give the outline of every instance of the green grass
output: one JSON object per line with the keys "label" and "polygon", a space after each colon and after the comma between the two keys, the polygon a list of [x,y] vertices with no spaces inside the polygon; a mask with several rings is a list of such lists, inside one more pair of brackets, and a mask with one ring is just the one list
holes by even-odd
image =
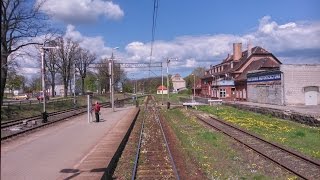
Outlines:
{"label": "green grass", "polygon": [[[184,94],[169,94],[169,100],[172,103],[179,103],[180,101],[181,96],[183,98],[190,98],[190,95]],[[156,101],[161,102],[162,100],[162,95],[160,94],[156,94],[154,95],[156,100]],[[166,94],[164,94],[163,97],[163,101],[166,102],[168,101],[168,95]]]}
{"label": "green grass", "polygon": [[[261,171],[253,165],[243,164],[243,163],[238,152],[233,149],[231,143],[231,139],[221,133],[213,131],[206,127],[193,117],[182,112],[185,110],[175,109],[163,110],[162,113],[179,140],[183,149],[187,156],[195,160],[203,173],[204,171],[208,178],[213,179],[238,179],[242,177],[242,179],[271,179]],[[254,168],[255,172],[250,171]]]}
{"label": "green grass", "polygon": [[[33,104],[12,104],[8,106],[10,107],[2,107],[1,110],[1,121],[5,121],[7,120],[14,119],[25,118],[38,115],[42,115],[41,114],[43,110],[43,103],[37,103]],[[74,107],[73,100],[72,96],[67,98],[68,99],[62,98],[56,99],[53,101],[48,101],[50,102],[46,104],[46,110],[48,113],[57,111],[67,109]],[[87,96],[79,96],[77,97],[76,98],[77,102],[77,106],[82,106],[87,105]],[[109,101],[109,97],[105,95],[101,95],[97,96],[93,96],[92,103],[96,101],[103,102]],[[114,97],[123,98],[123,95],[117,93]]]}
{"label": "green grass", "polygon": [[318,159],[320,159],[320,127],[312,127],[298,123],[273,117],[269,115],[264,115],[247,111],[240,110],[232,107],[226,106],[213,107],[211,106],[202,106],[197,109],[214,115],[221,119],[241,127],[249,131],[259,135],[265,139],[269,141],[275,142],[296,150],[308,156]]}

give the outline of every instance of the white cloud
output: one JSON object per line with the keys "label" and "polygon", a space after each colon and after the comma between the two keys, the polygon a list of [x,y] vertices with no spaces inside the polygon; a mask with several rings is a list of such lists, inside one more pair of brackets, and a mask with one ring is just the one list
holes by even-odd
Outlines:
{"label": "white cloud", "polygon": [[193,58],[191,59],[187,59],[186,62],[186,67],[191,67],[189,68],[196,67],[197,64],[195,59]]}
{"label": "white cloud", "polygon": [[78,42],[81,47],[85,49],[87,49],[92,53],[96,53],[98,60],[99,58],[110,57],[112,52],[112,48],[106,46],[105,43],[105,42],[102,36],[98,36],[92,37],[82,35],[79,31],[77,31],[75,26],[71,25],[68,25],[65,33],[64,38],[69,38],[73,40],[74,41]]}
{"label": "white cloud", "polygon": [[320,49],[320,22],[290,22],[282,25],[278,25],[275,21],[271,21],[271,18],[268,16],[261,18],[259,27],[257,32],[252,33],[254,39],[255,44],[269,49],[272,51],[278,52],[291,50],[298,49]]}
{"label": "white cloud", "polygon": [[[171,41],[155,41],[153,54],[156,61],[164,60],[167,57],[176,57],[180,59],[177,68],[188,68],[200,66],[207,66],[211,64],[219,64],[229,53],[232,54],[232,44],[236,42],[243,42],[242,50],[246,50],[249,39],[253,46],[261,46],[275,55],[281,54],[278,59],[284,63],[320,63],[320,22],[290,22],[282,24],[272,21],[270,16],[265,16],[259,20],[259,24],[257,30],[243,35],[224,34],[193,36],[184,36],[178,37]],[[150,43],[134,42],[127,45],[126,50],[129,57],[137,61],[143,61],[148,58],[150,51]],[[310,50],[312,50],[312,55],[310,55]]]}
{"label": "white cloud", "polygon": [[[61,20],[67,23],[86,23],[96,21],[99,16],[104,16],[110,19],[116,20],[121,18],[125,15],[123,11],[118,4],[114,4],[112,1],[94,0],[46,0],[41,9],[41,10],[56,19]],[[43,0],[37,0],[38,3]]]}
{"label": "white cloud", "polygon": [[[281,61],[286,64],[299,63],[320,63],[320,22],[289,22],[282,24],[272,21],[271,17],[266,16],[261,19],[255,31],[242,35],[224,34],[193,36],[181,36],[169,41],[155,41],[154,44],[152,61],[163,61],[168,57],[180,59],[179,61],[170,63],[170,72],[174,73],[179,72],[184,76],[191,72],[195,67],[209,67],[210,64],[218,64],[230,53],[232,53],[232,43],[237,42],[242,42],[243,46],[243,50],[246,50],[247,41],[250,40],[253,46],[260,46],[272,53]],[[102,36],[89,37],[84,35],[77,31],[75,26],[68,25],[65,36],[79,42],[82,47],[87,48],[92,52],[96,53],[99,58],[111,57],[112,48],[108,46]],[[128,44],[122,52],[118,50],[113,53],[124,62],[149,62],[150,58],[150,42],[143,42],[135,41]],[[136,69],[131,69],[131,71],[139,71]]]}

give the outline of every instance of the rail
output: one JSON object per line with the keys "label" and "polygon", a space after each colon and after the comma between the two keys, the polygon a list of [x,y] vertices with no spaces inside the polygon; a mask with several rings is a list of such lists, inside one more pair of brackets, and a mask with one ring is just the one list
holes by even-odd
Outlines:
{"label": "rail", "polygon": [[212,127],[220,131],[229,136],[268,159],[295,174],[301,178],[306,179],[320,179],[320,163],[316,160],[314,160],[299,153],[293,151],[271,142],[269,142],[253,134],[246,131],[226,122],[222,121],[210,116],[195,114],[197,118]]}
{"label": "rail", "polygon": [[[169,147],[167,140],[162,128],[161,121],[159,117],[159,112],[157,112],[155,107],[148,105],[152,97],[154,102],[154,97],[149,96],[145,103],[145,111],[149,111],[145,115],[141,127],[137,149],[135,158],[134,165],[132,172],[132,180],[137,178],[160,179],[168,179],[169,177],[173,178],[180,179],[172,156]],[[141,150],[143,145],[143,152]],[[145,160],[140,160],[142,158]],[[164,143],[165,149],[163,146]],[[142,153],[143,157],[141,157]]]}

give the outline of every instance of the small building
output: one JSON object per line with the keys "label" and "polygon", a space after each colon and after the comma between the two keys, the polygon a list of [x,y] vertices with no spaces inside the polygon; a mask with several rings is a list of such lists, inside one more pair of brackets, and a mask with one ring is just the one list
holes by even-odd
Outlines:
{"label": "small building", "polygon": [[248,101],[253,102],[270,104],[283,105],[320,105],[320,93],[319,95],[320,87],[320,64],[281,64],[279,70],[273,71],[259,71],[249,72],[247,75],[247,87],[248,91],[247,93]]}
{"label": "small building", "polygon": [[166,87],[161,85],[157,88],[157,94],[168,94],[168,91]]}
{"label": "small building", "polygon": [[171,77],[172,82],[173,86],[173,91],[176,92],[180,92],[178,91],[182,90],[186,89],[186,83],[184,79],[179,75],[181,74],[175,74],[175,75]]}

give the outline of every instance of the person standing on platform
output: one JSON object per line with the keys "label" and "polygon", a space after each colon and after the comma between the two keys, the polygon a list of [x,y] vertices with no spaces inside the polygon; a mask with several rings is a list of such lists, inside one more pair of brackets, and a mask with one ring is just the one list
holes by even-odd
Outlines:
{"label": "person standing on platform", "polygon": [[95,113],[96,121],[97,122],[99,122],[99,115],[101,106],[100,105],[98,101],[97,100],[93,108]]}

